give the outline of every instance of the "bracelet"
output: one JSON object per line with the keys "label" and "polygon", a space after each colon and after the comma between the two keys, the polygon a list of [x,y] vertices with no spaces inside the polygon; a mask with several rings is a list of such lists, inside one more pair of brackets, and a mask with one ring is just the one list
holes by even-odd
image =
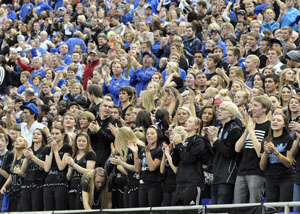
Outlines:
{"label": "bracelet", "polygon": [[281,153],[277,152],[276,154],[273,153],[276,157]]}

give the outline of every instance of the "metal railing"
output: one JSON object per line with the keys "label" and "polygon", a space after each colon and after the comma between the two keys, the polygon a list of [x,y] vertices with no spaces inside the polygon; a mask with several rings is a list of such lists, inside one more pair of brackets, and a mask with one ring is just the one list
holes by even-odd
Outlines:
{"label": "metal railing", "polygon": [[[205,209],[220,209],[237,208],[256,207],[263,206],[269,208],[284,208],[284,214],[290,214],[290,207],[300,207],[300,201],[298,202],[282,202],[262,203],[240,204],[232,204],[210,205],[187,206],[183,206],[158,207],[135,208],[110,209],[96,210],[73,210],[51,211],[28,212],[21,212],[24,214],[70,214],[68,213],[77,214],[81,214],[85,213],[88,214],[99,213],[108,214],[123,213],[121,214],[128,213],[132,214],[145,213],[154,213],[159,212],[163,213],[168,211],[172,212],[173,210],[178,212],[182,211],[183,214],[185,211],[189,213],[193,211],[196,213],[205,213]],[[20,212],[15,212],[16,214]],[[11,214],[14,214],[12,211]]]}

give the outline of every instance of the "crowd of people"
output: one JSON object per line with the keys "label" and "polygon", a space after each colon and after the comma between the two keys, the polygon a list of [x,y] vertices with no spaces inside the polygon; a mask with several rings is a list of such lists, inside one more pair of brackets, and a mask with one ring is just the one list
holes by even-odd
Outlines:
{"label": "crowd of people", "polygon": [[[3,211],[26,211],[125,208],[188,205],[199,205],[204,198],[212,204],[300,201],[300,83],[300,41],[299,36],[300,22],[300,2],[293,0],[234,0],[66,0],[51,1],[1,0],[0,12],[0,205]],[[294,211],[300,211],[300,207],[295,207]]]}

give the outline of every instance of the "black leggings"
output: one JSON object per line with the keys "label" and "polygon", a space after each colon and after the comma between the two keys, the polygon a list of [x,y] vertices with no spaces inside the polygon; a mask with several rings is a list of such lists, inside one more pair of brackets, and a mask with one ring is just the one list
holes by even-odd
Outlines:
{"label": "black leggings", "polygon": [[52,187],[45,187],[44,190],[43,194],[44,196],[44,210],[66,210],[68,207],[68,191],[66,186],[56,186]]}
{"label": "black leggings", "polygon": [[81,191],[76,192],[70,193],[69,194],[69,210],[82,210],[83,208],[83,203],[81,199]]}
{"label": "black leggings", "polygon": [[9,202],[9,211],[12,212],[18,211],[18,212],[22,211],[21,200],[20,201],[21,195],[21,190],[19,191],[11,192],[9,196],[10,196],[9,199],[10,199]]}
{"label": "black leggings", "polygon": [[43,188],[37,188],[35,189],[23,189],[21,192],[21,199],[22,211],[42,211],[44,210],[43,203]]}
{"label": "black leggings", "polygon": [[133,187],[131,188],[127,187],[125,188],[124,197],[124,207],[127,208],[134,208],[139,207],[139,191],[138,187]]}
{"label": "black leggings", "polygon": [[172,192],[168,192],[164,191],[163,194],[163,199],[162,206],[172,206],[172,200],[174,196],[175,192],[176,191]]}
{"label": "black leggings", "polygon": [[293,178],[275,179],[266,178],[266,196],[267,202],[283,202],[292,201],[293,197]]}
{"label": "black leggings", "polygon": [[139,199],[140,207],[156,207],[161,206],[162,202],[162,198],[163,194],[161,186],[150,186],[146,184],[141,184],[139,190]]}

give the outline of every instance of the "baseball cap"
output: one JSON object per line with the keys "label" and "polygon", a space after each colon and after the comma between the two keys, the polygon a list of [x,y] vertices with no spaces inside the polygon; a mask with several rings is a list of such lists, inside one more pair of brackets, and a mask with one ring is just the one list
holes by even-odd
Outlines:
{"label": "baseball cap", "polygon": [[13,5],[11,4],[7,4],[6,7],[7,8],[13,9]]}
{"label": "baseball cap", "polygon": [[20,108],[22,110],[27,109],[29,109],[36,115],[40,114],[39,113],[39,111],[36,105],[32,103],[29,103],[25,105],[21,105]]}
{"label": "baseball cap", "polygon": [[220,34],[220,31],[216,29],[212,29],[210,33],[211,33],[211,34],[215,32],[216,33]]}
{"label": "baseball cap", "polygon": [[296,50],[291,50],[293,51],[289,51],[286,55],[286,58],[292,60],[296,62],[300,62],[300,51]]}
{"label": "baseball cap", "polygon": [[148,52],[143,52],[143,57],[146,55],[151,56],[149,57],[154,58],[154,55],[152,53]]}
{"label": "baseball cap", "polygon": [[89,55],[92,54],[98,55],[99,53],[97,49],[94,49],[90,51],[89,54]]}

